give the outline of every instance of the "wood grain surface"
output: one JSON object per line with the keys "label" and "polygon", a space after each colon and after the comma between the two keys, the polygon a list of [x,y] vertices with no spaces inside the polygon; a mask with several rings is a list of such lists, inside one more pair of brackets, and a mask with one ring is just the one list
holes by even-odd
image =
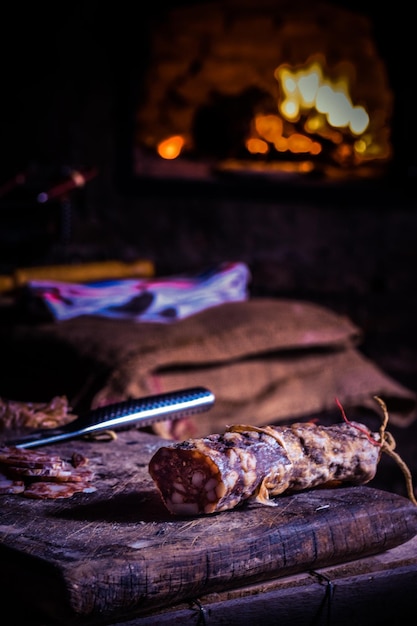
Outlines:
{"label": "wood grain surface", "polygon": [[59,500],[34,500],[18,495],[1,497],[0,521],[1,593],[3,606],[23,603],[46,624],[98,624],[148,613],[180,602],[197,600],[201,595],[223,591],[378,554],[407,542],[417,534],[417,507],[401,496],[364,486],[314,490],[278,498],[275,508],[252,504],[214,515],[189,518],[173,517],[165,508],[148,473],[148,463],[154,452],[167,441],[145,432],[126,431],[110,442],[73,441],[44,448],[67,458],[75,451],[85,453],[96,473],[96,492]]}

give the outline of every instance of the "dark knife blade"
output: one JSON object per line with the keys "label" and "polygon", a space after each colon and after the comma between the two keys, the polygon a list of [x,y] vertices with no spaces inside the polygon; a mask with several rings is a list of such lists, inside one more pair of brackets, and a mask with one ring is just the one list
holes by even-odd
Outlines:
{"label": "dark knife blade", "polygon": [[59,428],[37,430],[21,437],[6,441],[6,445],[21,448],[29,448],[58,442],[105,430],[132,426],[141,427],[150,426],[156,422],[169,419],[173,420],[210,409],[213,405],[215,400],[214,393],[203,387],[195,387],[121,402],[94,409],[76,418],[71,422]]}

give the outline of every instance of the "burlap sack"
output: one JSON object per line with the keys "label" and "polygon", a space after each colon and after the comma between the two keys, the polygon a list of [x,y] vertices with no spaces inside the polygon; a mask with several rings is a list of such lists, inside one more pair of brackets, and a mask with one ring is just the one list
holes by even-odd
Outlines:
{"label": "burlap sack", "polygon": [[93,407],[129,398],[155,394],[193,386],[207,386],[216,396],[215,406],[208,412],[195,416],[194,424],[196,436],[224,430],[228,424],[243,422],[259,425],[296,418],[335,408],[336,396],[346,409],[358,407],[380,410],[374,399],[377,394],[388,403],[391,423],[404,426],[410,423],[416,416],[416,395],[388,376],[357,350],[362,338],[361,330],[346,317],[312,303],[282,299],[258,298],[243,302],[222,304],[170,325],[142,324],[87,317],[57,324],[53,330],[55,336],[75,346],[80,355],[93,361],[107,372],[106,379],[92,401]]}

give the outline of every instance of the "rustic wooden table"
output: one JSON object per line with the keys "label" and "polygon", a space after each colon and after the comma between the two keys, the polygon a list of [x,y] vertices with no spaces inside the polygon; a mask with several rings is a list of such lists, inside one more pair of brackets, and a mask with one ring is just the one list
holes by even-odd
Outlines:
{"label": "rustic wooden table", "polygon": [[218,625],[239,626],[245,625],[282,626],[379,626],[405,626],[417,623],[416,591],[417,587],[417,536],[413,539],[395,548],[371,557],[355,560],[337,565],[301,573],[235,589],[203,596],[194,602],[184,603],[131,620],[114,622],[113,626],[150,626],[180,624],[193,626],[202,625]]}
{"label": "rustic wooden table", "polygon": [[177,518],[170,515],[158,495],[147,468],[152,454],[167,441],[140,431],[121,432],[115,442],[72,441],[43,448],[66,458],[76,451],[86,455],[95,473],[95,493],[82,493],[63,500],[33,500],[22,495],[2,496],[0,512],[0,603],[8,617],[7,626],[24,623],[28,626],[93,626],[97,625],[134,626],[161,624],[259,624],[301,625],[377,624],[404,625],[403,616],[416,611],[415,592],[417,581],[417,508],[405,497],[367,486],[319,489],[279,498],[275,507],[248,505],[211,516]]}

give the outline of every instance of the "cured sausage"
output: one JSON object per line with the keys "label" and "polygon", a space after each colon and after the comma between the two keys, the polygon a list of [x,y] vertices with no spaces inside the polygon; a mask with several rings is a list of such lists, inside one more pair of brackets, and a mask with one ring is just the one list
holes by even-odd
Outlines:
{"label": "cured sausage", "polygon": [[173,514],[182,515],[210,514],[234,508],[250,498],[267,505],[274,505],[274,496],[320,486],[327,487],[348,483],[355,485],[368,483],[375,475],[382,448],[381,434],[372,432],[362,424],[347,421],[335,425],[325,426],[312,423],[298,423],[288,426],[267,426],[263,428],[241,425],[230,426],[224,434],[213,434],[203,438],[188,440],[159,448],[150,460],[149,472],[168,510]]}

